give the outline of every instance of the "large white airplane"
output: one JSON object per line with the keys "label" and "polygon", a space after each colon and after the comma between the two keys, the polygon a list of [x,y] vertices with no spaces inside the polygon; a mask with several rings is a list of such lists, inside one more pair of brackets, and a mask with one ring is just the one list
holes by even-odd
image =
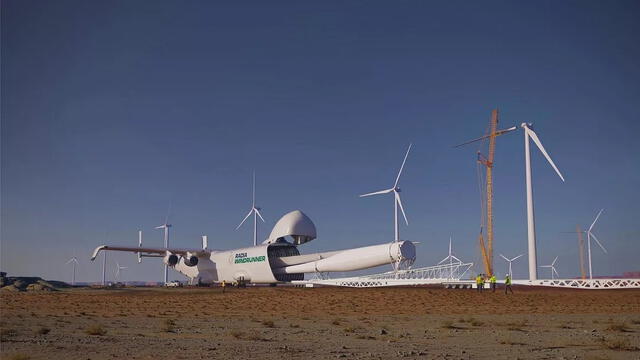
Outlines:
{"label": "large white airplane", "polygon": [[192,283],[206,284],[225,281],[227,282],[242,281],[254,283],[273,283],[303,280],[305,273],[354,271],[387,264],[400,263],[412,264],[416,259],[415,245],[409,241],[400,241],[377,245],[334,251],[301,255],[297,247],[316,238],[316,226],[302,211],[296,210],[286,214],[277,222],[268,238],[260,245],[230,250],[208,250],[205,243],[201,249],[157,248],[102,245],[94,250],[91,260],[95,260],[100,251],[121,251],[137,253],[141,256],[150,256],[163,257],[163,262],[189,278]]}

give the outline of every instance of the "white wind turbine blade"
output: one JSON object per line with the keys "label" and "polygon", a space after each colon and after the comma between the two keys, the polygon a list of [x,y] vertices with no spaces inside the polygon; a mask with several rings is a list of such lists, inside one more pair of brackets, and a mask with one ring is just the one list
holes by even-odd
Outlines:
{"label": "white wind turbine blade", "polygon": [[558,260],[558,256],[557,255],[551,265],[553,265],[551,266],[555,265],[556,261]]}
{"label": "white wind turbine blade", "polygon": [[592,233],[589,233],[592,238],[593,238],[603,251],[605,253],[607,253],[607,251],[604,247],[599,241],[596,236]]}
{"label": "white wind turbine blade", "polygon": [[404,210],[403,207],[400,197],[399,193],[394,191],[395,197],[398,204],[400,208],[402,214],[404,218],[406,224],[408,225],[408,221]]}
{"label": "white wind turbine blade", "polygon": [[412,143],[410,143],[408,148],[407,150],[401,166],[394,184],[394,188],[396,188],[398,184],[404,166],[406,162],[407,158],[412,146]]}
{"label": "white wind turbine blade", "polygon": [[556,277],[559,278],[559,275],[555,268],[556,267],[552,267],[552,272],[555,273]]}
{"label": "white wind turbine blade", "polygon": [[392,189],[388,189],[375,192],[365,194],[361,195],[358,196],[360,197],[364,197],[376,195],[382,194],[386,194],[391,192],[394,191],[394,188],[390,188]]}
{"label": "white wind turbine blade", "polygon": [[530,127],[525,126],[524,129],[531,138],[536,144],[547,160],[556,172],[563,182],[566,180],[564,178],[544,148],[542,144],[534,131],[529,128]]}
{"label": "white wind turbine blade", "polygon": [[601,209],[597,215],[593,222],[589,228],[587,232],[591,232],[591,231],[593,228],[595,224],[604,210],[605,209]]}
{"label": "white wind turbine blade", "polygon": [[264,223],[265,221],[260,212],[257,208],[254,208],[254,210],[259,217]]}
{"label": "white wind turbine blade", "polygon": [[513,261],[514,261],[519,258],[523,256],[525,254],[521,254],[517,256],[510,260]]}
{"label": "white wind turbine blade", "polygon": [[513,261],[509,259],[504,256],[505,255],[500,254],[498,255],[504,259],[504,260],[508,262]]}
{"label": "white wind turbine blade", "polygon": [[166,227],[165,225],[162,225],[155,227],[155,229],[162,229]]}
{"label": "white wind turbine blade", "polygon": [[242,225],[249,217],[252,213],[253,211],[253,207],[249,212],[237,227],[236,230],[238,230]]}

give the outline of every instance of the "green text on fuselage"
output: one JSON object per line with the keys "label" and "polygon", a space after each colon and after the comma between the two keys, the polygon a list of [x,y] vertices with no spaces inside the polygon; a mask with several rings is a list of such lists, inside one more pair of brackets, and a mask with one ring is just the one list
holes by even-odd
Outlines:
{"label": "green text on fuselage", "polygon": [[260,262],[265,261],[266,257],[264,256],[253,256],[255,257],[250,257],[236,258],[234,263],[237,264],[241,263],[245,263]]}

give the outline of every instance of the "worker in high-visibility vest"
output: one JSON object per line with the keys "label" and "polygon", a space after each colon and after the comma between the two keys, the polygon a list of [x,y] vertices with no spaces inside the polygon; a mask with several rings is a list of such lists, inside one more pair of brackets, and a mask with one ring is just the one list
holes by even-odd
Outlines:
{"label": "worker in high-visibility vest", "polygon": [[511,279],[509,275],[507,274],[505,278],[505,294],[507,294],[507,291],[511,291],[512,294],[513,292],[513,291],[511,287]]}
{"label": "worker in high-visibility vest", "polygon": [[226,286],[226,282],[224,279],[221,284],[223,294],[225,292]]}
{"label": "worker in high-visibility vest", "polygon": [[477,278],[476,276],[477,291],[480,292],[482,291],[483,283],[483,279],[481,274],[478,274]]}
{"label": "worker in high-visibility vest", "polygon": [[495,275],[492,275],[490,278],[490,282],[492,290],[492,292],[495,292],[496,288],[497,280]]}

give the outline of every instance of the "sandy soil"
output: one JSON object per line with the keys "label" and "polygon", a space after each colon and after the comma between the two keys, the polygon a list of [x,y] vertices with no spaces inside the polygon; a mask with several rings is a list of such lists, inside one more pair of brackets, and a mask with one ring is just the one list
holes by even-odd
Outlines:
{"label": "sandy soil", "polygon": [[1,359],[200,359],[221,358],[287,359],[332,358],[383,359],[402,357],[425,359],[518,359],[538,358],[595,359],[640,359],[640,290],[613,290],[599,291],[515,288],[516,294],[507,296],[500,292],[479,294],[472,290],[429,288],[393,288],[365,289],[331,288],[262,288],[230,289],[223,295],[219,289],[142,289],[98,290],[78,289],[49,293],[0,293]]}

